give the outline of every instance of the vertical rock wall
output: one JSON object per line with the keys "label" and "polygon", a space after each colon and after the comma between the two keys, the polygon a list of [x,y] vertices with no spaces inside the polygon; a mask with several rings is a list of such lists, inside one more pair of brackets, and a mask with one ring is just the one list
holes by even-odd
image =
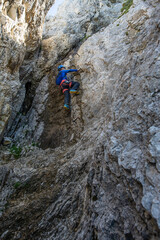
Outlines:
{"label": "vertical rock wall", "polygon": [[[47,10],[54,1],[1,1],[0,6],[0,18],[1,26],[0,31],[1,35],[0,44],[0,83],[1,89],[0,118],[0,140],[2,139],[3,133],[7,124],[9,120],[13,121],[20,109],[25,95],[25,91],[24,82],[20,82],[19,69],[23,62],[24,58],[26,54],[26,48],[30,53],[35,51],[39,44],[41,38],[42,32],[42,24]],[[20,87],[21,89],[20,93],[19,91]]]}
{"label": "vertical rock wall", "polygon": [[76,57],[77,63],[84,71],[82,85],[83,90],[82,103],[82,108],[84,123],[84,129],[87,129],[92,123],[101,124],[101,116],[103,120],[104,131],[106,138],[106,160],[108,165],[116,175],[118,170],[114,168],[113,161],[117,161],[119,167],[131,172],[132,177],[141,183],[143,187],[143,193],[142,204],[152,215],[160,226],[159,217],[159,189],[158,185],[159,177],[159,131],[160,127],[159,122],[159,78],[160,80],[159,63],[160,50],[159,39],[160,35],[159,20],[157,14],[160,6],[158,2],[140,1],[135,1],[128,14],[123,16],[113,24],[100,33],[95,34],[92,38],[88,39],[80,49]]}
{"label": "vertical rock wall", "polygon": [[[14,140],[23,144],[28,144],[31,138],[35,142],[41,142],[42,147],[54,147],[71,140],[75,136],[78,136],[81,131],[83,123],[80,107],[81,103],[80,96],[78,99],[77,104],[79,115],[72,108],[72,116],[63,112],[63,97],[55,83],[55,78],[57,74],[57,66],[63,62],[65,63],[68,68],[76,68],[77,67],[72,60],[77,51],[79,46],[90,36],[97,31],[108,25],[116,19],[119,15],[122,4],[120,0],[113,3],[110,1],[65,1],[64,3],[59,9],[56,15],[57,16],[46,18],[43,33],[43,37],[41,45],[34,54],[26,55],[24,63],[20,70],[21,76],[24,82],[30,81],[30,88],[25,98],[20,114],[16,118],[12,125],[9,126],[7,134],[15,138]],[[45,86],[48,84],[48,89],[45,87],[45,91],[35,91],[41,81],[44,83],[44,78],[46,82]],[[38,103],[34,99],[44,99],[46,100],[37,104]],[[71,122],[76,122],[76,127],[72,128]],[[76,76],[75,80],[81,81],[80,76]]]}
{"label": "vertical rock wall", "polygon": [[[23,61],[25,53],[25,35],[27,26],[24,20],[24,14],[21,15],[18,23],[16,22],[17,18],[17,14],[15,17],[15,11],[11,12],[11,9],[8,14],[7,10],[3,10],[3,6],[1,6],[0,19],[1,17],[1,30],[0,49],[1,53],[0,64],[0,75],[1,97],[0,95],[1,100],[0,111],[1,115],[0,126],[0,135],[2,139],[3,132],[10,117],[12,109],[12,102],[15,97],[20,86],[19,75],[19,68]],[[11,19],[16,17],[16,19]]]}

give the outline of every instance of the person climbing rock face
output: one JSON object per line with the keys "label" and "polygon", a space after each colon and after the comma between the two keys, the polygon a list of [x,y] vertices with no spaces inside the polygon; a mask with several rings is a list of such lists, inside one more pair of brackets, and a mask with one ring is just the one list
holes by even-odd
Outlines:
{"label": "person climbing rock face", "polygon": [[64,66],[63,65],[59,65],[58,68],[59,73],[58,74],[56,78],[56,84],[60,86],[63,92],[65,97],[64,98],[64,108],[69,110],[70,108],[70,93],[78,94],[78,89],[80,85],[78,82],[73,81],[69,81],[67,78],[67,73],[72,72],[78,72],[78,70],[76,69],[72,69],[66,70]]}

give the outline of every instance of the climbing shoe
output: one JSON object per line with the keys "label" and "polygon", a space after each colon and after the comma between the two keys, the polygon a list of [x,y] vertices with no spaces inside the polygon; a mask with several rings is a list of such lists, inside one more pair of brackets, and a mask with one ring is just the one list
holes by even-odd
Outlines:
{"label": "climbing shoe", "polygon": [[68,110],[70,110],[70,108],[68,104],[64,104],[64,108]]}
{"label": "climbing shoe", "polygon": [[71,88],[70,93],[73,93],[78,94],[80,93],[76,90],[72,90]]}

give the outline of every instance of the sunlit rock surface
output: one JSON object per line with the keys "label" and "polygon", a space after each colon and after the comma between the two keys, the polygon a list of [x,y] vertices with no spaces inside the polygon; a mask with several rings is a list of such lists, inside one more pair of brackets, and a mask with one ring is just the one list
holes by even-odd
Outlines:
{"label": "sunlit rock surface", "polygon": [[[133,178],[140,182],[143,187],[143,193],[142,204],[152,215],[156,220],[160,227],[159,214],[159,192],[158,188],[159,170],[159,152],[160,142],[159,133],[160,129],[159,118],[159,101],[160,99],[159,90],[160,70],[159,72],[160,63],[159,58],[160,54],[159,39],[159,30],[158,20],[156,12],[160,6],[154,2],[148,3],[134,1],[134,8],[131,8],[128,15],[122,17],[103,31],[96,34],[85,43],[81,47],[76,56],[76,64],[85,71],[82,75],[82,85],[83,91],[82,104],[84,124],[86,130],[91,124],[91,122],[104,126],[104,131],[102,131],[106,144],[107,149],[106,160],[113,170],[113,172],[118,170],[113,168],[112,158],[116,161],[119,167],[131,172]],[[99,98],[96,97],[99,92]],[[101,124],[101,116],[103,120]]]}
{"label": "sunlit rock surface", "polygon": [[[122,5],[121,1],[116,1],[113,3],[110,1],[81,1],[75,0],[73,1],[64,1],[59,7],[55,16],[46,17],[44,26],[44,30],[41,44],[35,53],[30,55],[26,55],[25,60],[20,70],[20,76],[26,84],[25,98],[22,106],[20,112],[13,123],[8,125],[7,134],[16,141],[28,144],[28,143],[32,137],[32,142],[40,142],[44,148],[49,147],[55,147],[60,145],[71,139],[76,140],[82,129],[82,121],[80,103],[80,96],[77,101],[79,104],[75,112],[71,116],[66,114],[62,111],[63,105],[63,97],[59,89],[55,84],[55,78],[57,74],[57,67],[62,59],[63,62],[68,59],[69,52],[72,51],[74,55],[81,44],[91,35],[116,20],[120,14],[120,10]],[[45,81],[45,91],[36,91],[38,85],[44,86]],[[67,66],[68,67],[76,68],[77,67],[71,64],[71,58]],[[37,99],[44,99],[46,100],[41,102],[34,101],[34,97]],[[74,79],[80,81],[80,77],[76,76]],[[77,117],[77,109],[79,113]],[[75,125],[71,123],[75,121]]]}
{"label": "sunlit rock surface", "polygon": [[94,33],[106,26],[115,21],[120,14],[120,10],[122,6],[122,0],[112,2],[112,1],[94,0],[90,1],[85,0],[81,1],[77,0],[69,1],[69,0],[62,3],[59,7],[57,12],[55,16],[48,15],[45,20],[43,32],[42,51],[42,61],[46,68],[50,68],[54,66],[53,63],[56,63],[60,58],[64,58],[73,47],[79,46],[84,41]]}

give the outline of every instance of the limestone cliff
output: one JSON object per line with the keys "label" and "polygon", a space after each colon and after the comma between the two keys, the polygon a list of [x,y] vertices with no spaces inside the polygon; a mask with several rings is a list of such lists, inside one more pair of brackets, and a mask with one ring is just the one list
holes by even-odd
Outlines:
{"label": "limestone cliff", "polygon": [[[0,101],[0,141],[2,140],[3,134],[7,124],[9,120],[12,122],[16,115],[20,110],[22,102],[25,96],[25,85],[24,80],[20,78],[19,69],[23,62],[25,55],[31,55],[38,48],[41,39],[42,31],[42,23],[44,22],[45,14],[51,5],[54,1],[53,0],[45,1],[36,1],[32,0],[28,2],[28,1],[17,0],[13,1],[8,1],[2,0],[0,3],[0,21],[1,25],[0,36],[0,85],[1,89],[0,94],[1,103]],[[21,89],[20,93],[19,91],[20,87]]]}
{"label": "limestone cliff", "polygon": [[[43,32],[43,38],[37,54],[32,54],[32,57],[27,56],[20,70],[20,77],[26,85],[23,84],[21,92],[23,92],[23,88],[26,86],[26,92],[24,100],[20,98],[23,103],[18,116],[16,115],[15,121],[8,126],[7,135],[13,137],[16,141],[28,143],[32,137],[33,141],[37,142],[41,141],[43,147],[53,147],[58,146],[71,138],[70,120],[70,116],[64,118],[64,113],[60,113],[62,97],[59,92],[59,88],[55,87],[55,79],[57,72],[57,67],[60,61],[68,59],[68,54],[72,51],[73,55],[76,54],[78,48],[87,38],[97,31],[108,25],[116,19],[120,14],[120,10],[122,6],[121,1],[116,1],[113,3],[110,1],[83,1],[76,0],[72,1],[65,1],[63,6],[59,9],[56,16],[46,17]],[[76,121],[72,116],[72,121]],[[58,101],[61,104],[58,106]],[[79,112],[81,111],[79,106]],[[79,121],[77,123],[81,125]]]}
{"label": "limestone cliff", "polygon": [[[158,0],[134,0],[132,5],[123,16],[118,12],[120,1],[106,1],[113,11],[110,17],[110,22],[100,27],[104,14],[100,15],[102,5],[105,1],[99,1],[98,9],[100,26],[94,22],[95,15],[90,12],[85,13],[88,24],[84,23],[82,18],[82,25],[88,26],[81,32],[77,26],[77,31],[70,38],[65,25],[64,31],[59,33],[59,39],[78,39],[75,46],[67,42],[61,43],[58,48],[57,36],[50,31],[42,41],[41,50],[38,55],[33,54],[34,58],[32,69],[30,75],[24,74],[24,79],[30,76],[35,89],[29,88],[34,95],[30,105],[29,94],[24,102],[28,107],[25,113],[11,124],[8,132],[18,141],[20,136],[24,136],[23,129],[27,130],[26,139],[32,141],[32,137],[36,140],[36,131],[43,147],[55,147],[44,150],[37,148],[30,151],[20,158],[15,160],[11,157],[7,163],[3,151],[1,155],[1,206],[0,233],[1,239],[14,239],[95,240],[156,240],[160,239],[160,200],[159,187],[160,169],[159,165],[160,143],[159,103],[160,55],[160,26],[159,17],[160,5]],[[72,112],[67,114],[63,109],[63,97],[58,91],[53,80],[59,60],[69,68],[73,66],[82,69],[81,75],[76,75],[75,79],[81,83],[81,95],[72,97]],[[22,66],[23,70],[32,63],[32,57],[25,60]],[[90,33],[83,39],[90,30],[92,23],[97,30]],[[95,10],[94,1],[88,1]],[[115,19],[115,8],[117,12],[117,19]],[[59,17],[54,17],[55,24]],[[75,1],[77,4],[84,1]],[[72,26],[68,31],[73,31]],[[49,20],[49,30],[51,25]],[[104,8],[106,13],[106,4]]]}

